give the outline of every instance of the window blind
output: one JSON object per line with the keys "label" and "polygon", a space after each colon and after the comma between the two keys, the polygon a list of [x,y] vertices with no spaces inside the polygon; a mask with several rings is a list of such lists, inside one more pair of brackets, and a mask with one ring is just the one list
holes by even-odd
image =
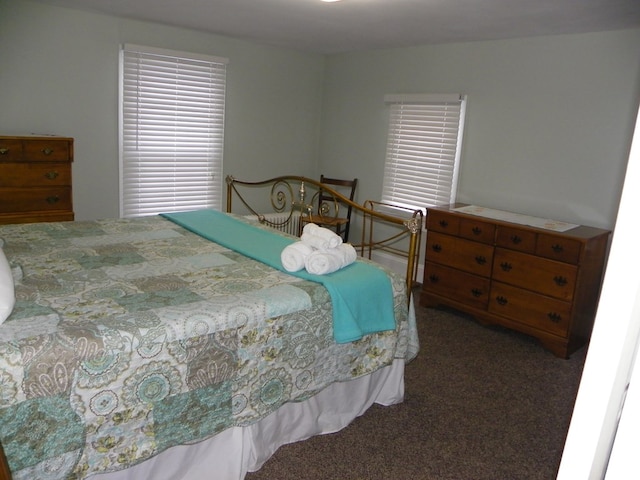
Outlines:
{"label": "window blind", "polygon": [[124,44],[121,57],[121,78],[120,127],[121,216],[129,217],[202,208],[222,208],[222,166],[225,102],[226,70],[227,59]]}
{"label": "window blind", "polygon": [[466,97],[461,95],[386,95],[384,101],[390,104],[390,116],[383,184],[382,201],[404,207],[424,209],[429,206],[451,203],[455,201],[466,101]]}

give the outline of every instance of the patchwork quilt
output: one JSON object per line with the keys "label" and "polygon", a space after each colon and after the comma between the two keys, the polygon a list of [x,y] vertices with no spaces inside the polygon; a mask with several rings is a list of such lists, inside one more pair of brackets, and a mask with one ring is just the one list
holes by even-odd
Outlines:
{"label": "patchwork quilt", "polygon": [[11,316],[0,327],[0,439],[15,479],[83,479],[95,473],[118,470],[143,461],[172,446],[201,441],[229,427],[250,425],[287,402],[307,399],[331,383],[363,376],[391,363],[395,358],[412,359],[419,351],[414,313],[407,306],[404,279],[389,272],[393,289],[396,330],[368,335],[352,343],[335,343],[332,332],[332,304],[328,292],[321,284],[292,276],[201,237],[159,216],[141,218],[1,226],[0,236],[13,273],[17,301]]}

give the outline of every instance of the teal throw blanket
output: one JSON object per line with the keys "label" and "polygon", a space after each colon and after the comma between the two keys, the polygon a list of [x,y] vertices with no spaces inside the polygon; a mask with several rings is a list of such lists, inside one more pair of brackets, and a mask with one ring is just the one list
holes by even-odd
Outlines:
{"label": "teal throw blanket", "polygon": [[342,269],[326,275],[318,275],[310,274],[305,270],[297,272],[288,272],[283,268],[280,257],[283,249],[296,240],[251,225],[224,213],[213,210],[199,210],[195,211],[161,214],[167,219],[201,236],[286,273],[324,285],[332,298],[334,339],[339,343],[345,343],[357,340],[366,334],[395,329],[395,319],[391,281],[383,270],[367,263],[357,261]]}

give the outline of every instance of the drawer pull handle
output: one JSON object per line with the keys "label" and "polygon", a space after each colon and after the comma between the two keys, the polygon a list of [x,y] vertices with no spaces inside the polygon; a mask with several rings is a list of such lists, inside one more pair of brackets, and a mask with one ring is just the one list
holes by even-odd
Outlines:
{"label": "drawer pull handle", "polygon": [[44,155],[51,155],[54,151],[53,149],[49,148],[44,148],[41,150]]}
{"label": "drawer pull handle", "polygon": [[437,275],[433,274],[432,273],[429,277],[430,282],[435,283],[437,283],[439,281],[439,277]]}
{"label": "drawer pull handle", "polygon": [[568,281],[565,277],[559,276],[555,276],[554,279],[555,284],[562,287],[567,285]]}
{"label": "drawer pull handle", "polygon": [[55,204],[55,203],[59,202],[60,199],[59,196],[50,196],[46,198],[47,203],[51,204]]}
{"label": "drawer pull handle", "polygon": [[438,244],[434,244],[433,243],[432,248],[433,251],[438,253],[442,251],[442,247]]}
{"label": "drawer pull handle", "polygon": [[562,316],[554,312],[550,312],[547,314],[549,319],[554,323],[558,323],[562,320]]}
{"label": "drawer pull handle", "polygon": [[475,288],[474,287],[471,291],[471,293],[474,297],[478,297],[482,296],[482,290]]}
{"label": "drawer pull handle", "polygon": [[10,149],[6,148],[0,148],[0,155],[5,155],[9,153]]}
{"label": "drawer pull handle", "polygon": [[563,251],[563,246],[559,244],[555,244],[550,248],[556,253],[562,253]]}
{"label": "drawer pull handle", "polygon": [[487,263],[486,257],[482,256],[476,256],[475,259],[476,263],[480,265],[483,265]]}
{"label": "drawer pull handle", "polygon": [[517,235],[512,235],[510,238],[512,243],[517,245],[517,244],[521,243],[522,239]]}
{"label": "drawer pull handle", "polygon": [[59,176],[58,172],[54,171],[50,172],[48,172],[44,174],[44,177],[50,180],[54,180],[55,179]]}
{"label": "drawer pull handle", "polygon": [[472,228],[472,233],[475,235],[480,235],[482,233],[482,229],[476,226]]}
{"label": "drawer pull handle", "polygon": [[508,272],[512,269],[512,265],[508,262],[502,262],[500,265],[501,269],[506,272]]}
{"label": "drawer pull handle", "polygon": [[508,301],[505,297],[501,296],[497,296],[496,298],[496,302],[500,305],[503,305],[501,306],[507,305]]}
{"label": "drawer pull handle", "polygon": [[448,227],[448,222],[445,220],[440,220],[439,223],[440,226],[444,228]]}

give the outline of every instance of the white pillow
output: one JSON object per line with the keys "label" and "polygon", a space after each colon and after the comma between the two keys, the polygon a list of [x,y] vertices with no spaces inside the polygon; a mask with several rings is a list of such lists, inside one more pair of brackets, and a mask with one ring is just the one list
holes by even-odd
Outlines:
{"label": "white pillow", "polygon": [[15,304],[15,297],[14,284],[12,272],[3,250],[4,249],[0,248],[0,324],[2,324],[11,313]]}

